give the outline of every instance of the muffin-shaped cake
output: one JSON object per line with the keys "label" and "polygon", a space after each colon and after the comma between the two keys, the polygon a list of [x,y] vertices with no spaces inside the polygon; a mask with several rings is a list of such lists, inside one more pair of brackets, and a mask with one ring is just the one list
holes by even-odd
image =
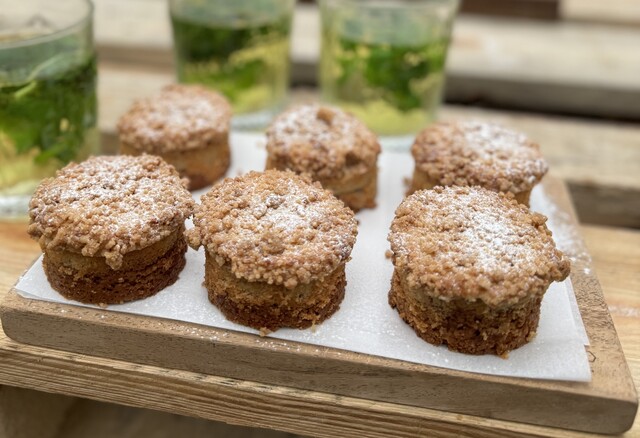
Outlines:
{"label": "muffin-shaped cake", "polygon": [[361,122],[352,115],[334,107],[314,105],[302,105],[291,109],[278,116],[267,130],[267,169],[291,170],[299,174],[306,173],[315,181],[320,182],[323,187],[331,191],[354,211],[375,207],[375,200],[377,189],[377,158],[381,150],[376,136]]}
{"label": "muffin-shaped cake", "polygon": [[44,269],[51,286],[67,298],[92,304],[115,304],[148,297],[176,281],[185,263],[186,241],[184,234],[184,220],[192,214],[194,202],[186,187],[186,181],[181,179],[175,169],[156,156],[143,155],[138,157],[124,156],[91,158],[79,164],[72,163],[58,172],[56,177],[44,180],[36,190],[30,203],[30,224],[27,232],[38,241],[44,253],[43,264]]}
{"label": "muffin-shaped cake", "polygon": [[272,331],[282,327],[305,328],[323,321],[337,310],[343,298],[346,283],[345,267],[356,239],[357,227],[353,212],[320,185],[291,172],[270,170],[263,173],[251,172],[243,176],[224,180],[204,195],[194,214],[195,227],[187,232],[190,245],[195,249],[205,246],[205,283],[210,301],[219,308],[229,320],[261,330]]}
{"label": "muffin-shaped cake", "polygon": [[520,203],[528,206],[530,193],[533,187],[540,181],[547,171],[548,167],[540,152],[539,145],[528,139],[525,135],[494,124],[472,121],[446,122],[437,123],[422,131],[417,137],[411,149],[415,162],[415,169],[410,192],[440,185],[445,186],[480,186],[493,191],[513,194]]}
{"label": "muffin-shaped cake", "polygon": [[535,334],[538,324],[542,298],[550,283],[566,279],[570,269],[568,260],[555,246],[543,215],[531,212],[511,196],[477,187],[437,187],[432,190],[421,190],[406,198],[397,209],[388,238],[391,244],[394,271],[389,298],[390,303],[421,338],[435,345],[446,344],[450,350],[472,354],[492,353],[502,355],[528,342]]}
{"label": "muffin-shaped cake", "polygon": [[219,94],[200,86],[175,84],[164,87],[159,94],[152,97],[136,101],[127,113],[122,116],[118,124],[121,154],[138,155],[145,153],[161,156],[164,160],[175,167],[182,176],[188,178],[190,191],[210,185],[223,176],[230,164],[229,130],[231,114],[231,107],[225,98]]}

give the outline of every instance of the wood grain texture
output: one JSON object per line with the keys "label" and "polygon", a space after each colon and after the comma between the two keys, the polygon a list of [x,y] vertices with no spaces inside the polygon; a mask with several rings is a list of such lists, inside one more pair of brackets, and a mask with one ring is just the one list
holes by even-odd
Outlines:
{"label": "wood grain texture", "polygon": [[[640,136],[640,126],[636,124],[582,120],[574,118],[554,116],[543,116],[525,113],[515,113],[449,105],[442,108],[440,118],[472,118],[502,123],[524,132],[541,144],[542,150],[550,164],[553,174],[567,181],[580,218],[583,222],[640,228],[640,148],[637,143]],[[118,118],[127,111],[133,100],[151,95],[174,80],[171,74],[143,69],[125,68],[119,65],[103,63],[100,69],[99,96],[102,138],[105,151],[109,153],[116,151],[118,142],[115,128]],[[317,93],[305,89],[293,92],[292,101],[305,101],[317,99]]]}
{"label": "wood grain texture", "polygon": [[[326,348],[256,336],[185,323],[24,299],[12,293],[7,296],[2,309],[2,326],[9,337],[24,343],[133,362],[286,386],[310,390],[490,418],[602,433],[618,433],[630,427],[637,409],[637,401],[634,387],[596,278],[589,271],[591,267],[579,240],[574,238],[572,279],[591,342],[593,382],[589,383],[555,382],[488,376],[449,370]],[[571,214],[570,202],[562,184],[547,178],[545,189],[564,212]],[[571,406],[559,413],[557,406]]]}
{"label": "wood grain texture", "polygon": [[[459,16],[456,21],[447,67],[447,100],[459,102],[477,102],[514,108],[563,112],[575,114],[640,119],[640,57],[633,56],[640,44],[640,30],[636,28],[560,21],[549,22],[466,16]],[[95,19],[96,41],[101,60],[132,65],[146,65],[173,74],[172,36],[165,2],[142,0],[97,0]],[[320,45],[318,12],[316,7],[307,5],[296,8],[292,41],[293,83],[315,84]]]}
{"label": "wood grain texture", "polygon": [[[583,227],[582,231],[590,253],[593,258],[593,264],[603,287],[607,304],[614,323],[638,392],[640,392],[640,241],[640,232],[608,227]],[[640,437],[640,415],[637,415],[632,429],[624,437]]]}
{"label": "wood grain texture", "polygon": [[16,280],[38,255],[40,251],[39,245],[28,237],[27,232],[27,221],[19,222],[0,222],[0,297],[14,285]]}
{"label": "wood grain texture", "polygon": [[[35,388],[44,391],[61,393],[244,425],[259,425],[313,436],[397,436],[401,437],[424,436],[444,437],[463,436],[541,436],[578,437],[584,434],[446,413],[425,409],[409,408],[399,405],[277,387],[255,383],[128,363],[31,346],[13,342],[0,331],[0,383]],[[637,286],[631,279],[637,278],[637,265],[632,261],[640,259],[640,232],[598,227],[581,227],[598,272],[611,272],[601,276],[607,301],[616,305],[612,314],[636,382],[640,384],[640,335],[637,324],[640,312],[637,302]],[[27,236],[25,224],[0,223],[0,298],[40,250]],[[637,419],[634,428],[625,437],[640,437],[640,424]],[[25,260],[23,266],[13,262],[17,259]],[[629,263],[618,263],[628,257]]]}

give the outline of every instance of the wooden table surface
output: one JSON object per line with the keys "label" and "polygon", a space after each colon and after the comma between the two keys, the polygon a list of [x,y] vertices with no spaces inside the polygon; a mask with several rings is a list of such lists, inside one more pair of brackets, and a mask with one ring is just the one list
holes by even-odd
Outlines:
{"label": "wooden table surface", "polygon": [[[583,434],[415,408],[411,412],[398,405],[123,362],[18,344],[0,332],[0,386],[0,409],[0,436],[54,438],[72,399],[42,393],[20,392],[14,386],[238,424],[320,436],[579,436]],[[640,42],[640,31],[624,25],[640,23],[640,15],[628,0],[613,0],[617,4],[626,4],[626,13],[594,0],[569,0],[562,2],[562,14],[569,22],[548,23],[500,21],[465,17],[460,20],[450,65],[451,97],[463,100],[479,93],[491,101],[508,106],[521,99],[522,93],[531,96],[534,109],[597,115],[640,114],[640,76],[632,73],[638,66],[638,57],[628,56]],[[583,225],[580,229],[589,249],[633,377],[640,392],[640,364],[640,128],[637,124],[448,106],[442,111],[445,117],[475,117],[503,121],[539,140],[555,175],[567,181]],[[106,149],[115,147],[114,123],[135,97],[147,95],[173,79],[165,7],[146,0],[96,0],[96,40],[102,63],[100,74],[100,127]],[[36,243],[26,236],[26,223],[0,222],[0,300],[40,251]],[[304,35],[294,39],[294,74],[304,83],[313,70],[314,54],[306,49],[314,38]],[[302,14],[297,26],[302,29],[313,29],[312,17]],[[161,436],[179,435],[190,429],[182,423]],[[640,421],[637,416],[633,427],[625,436],[640,437]],[[101,418],[102,406],[93,414],[82,411],[89,418]],[[612,26],[603,28],[602,18]],[[38,415],[36,422],[27,413]],[[585,38],[591,41],[588,52]],[[130,423],[133,414],[125,414]]]}

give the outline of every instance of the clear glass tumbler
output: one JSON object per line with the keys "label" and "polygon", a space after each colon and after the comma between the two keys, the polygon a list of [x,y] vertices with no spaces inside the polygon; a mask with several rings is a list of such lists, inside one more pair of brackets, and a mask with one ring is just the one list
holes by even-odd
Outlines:
{"label": "clear glass tumbler", "polygon": [[321,93],[324,100],[350,111],[362,120],[375,132],[380,135],[383,146],[395,147],[408,146],[416,133],[434,120],[441,102],[444,79],[444,69],[454,17],[458,6],[458,0],[320,0],[322,27],[322,42],[320,68]]}
{"label": "clear glass tumbler", "polygon": [[96,68],[92,29],[92,3],[87,0],[67,0],[58,2],[49,0],[0,0],[0,218],[22,217],[26,215],[30,196],[41,179],[53,175],[57,169],[71,161],[80,161],[98,151],[98,138],[96,126]]}
{"label": "clear glass tumbler", "polygon": [[287,95],[289,80],[289,69],[290,35],[294,0],[170,0],[169,4],[173,33],[178,81],[185,83],[199,83],[221,92],[231,101],[234,112],[234,127],[259,127],[269,122],[273,116],[283,108]]}

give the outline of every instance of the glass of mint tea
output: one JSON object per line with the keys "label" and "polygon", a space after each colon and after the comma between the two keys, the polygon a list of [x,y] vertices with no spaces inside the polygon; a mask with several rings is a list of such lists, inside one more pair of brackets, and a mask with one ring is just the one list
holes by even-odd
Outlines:
{"label": "glass of mint tea", "polygon": [[445,63],[454,18],[458,5],[458,0],[320,0],[322,41],[319,73],[322,99],[341,107],[357,116],[380,136],[383,147],[392,148],[408,148],[416,133],[435,120],[442,96]]}
{"label": "glass of mint tea", "polygon": [[243,128],[256,128],[266,125],[275,114],[283,108],[287,95],[289,79],[289,68],[290,34],[294,0],[169,0],[169,6],[172,25],[178,82],[201,84],[221,92],[230,100],[234,111],[233,126]]}
{"label": "glass of mint tea", "polygon": [[26,215],[30,196],[42,178],[54,175],[55,171],[71,161],[81,161],[98,150],[98,139],[96,125],[96,68],[92,29],[92,4],[87,0],[52,1],[48,0],[0,0],[0,218],[20,218]]}

